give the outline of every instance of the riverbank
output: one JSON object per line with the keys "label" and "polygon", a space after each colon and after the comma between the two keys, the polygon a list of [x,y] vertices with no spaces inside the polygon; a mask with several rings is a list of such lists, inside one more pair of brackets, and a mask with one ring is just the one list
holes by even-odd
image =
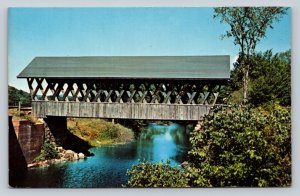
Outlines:
{"label": "riverbank", "polygon": [[57,152],[55,156],[56,157],[54,157],[50,159],[45,159],[45,157],[43,157],[43,153],[41,152],[40,156],[33,162],[27,165],[28,168],[39,167],[48,167],[49,165],[49,164],[61,162],[70,161],[74,161],[83,159],[88,158],[82,153],[77,153],[71,150],[66,150],[61,147],[55,147],[55,152]]}
{"label": "riverbank", "polygon": [[132,141],[134,138],[134,132],[131,130],[119,124],[115,124],[111,122],[101,119],[74,118],[68,118],[67,123],[68,129],[71,133],[88,142],[91,146],[96,147],[100,146],[104,144],[115,144],[126,143]]}

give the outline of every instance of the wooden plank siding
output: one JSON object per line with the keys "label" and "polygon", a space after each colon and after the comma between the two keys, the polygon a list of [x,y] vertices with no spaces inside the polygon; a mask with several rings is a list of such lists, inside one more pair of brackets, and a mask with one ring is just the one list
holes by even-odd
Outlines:
{"label": "wooden plank siding", "polygon": [[139,103],[109,103],[87,102],[73,102],[51,101],[32,101],[32,110],[34,115],[38,117],[56,116],[75,117],[103,118],[135,119],[163,120],[199,120],[201,116],[208,114],[212,105],[179,104],[175,104]]}

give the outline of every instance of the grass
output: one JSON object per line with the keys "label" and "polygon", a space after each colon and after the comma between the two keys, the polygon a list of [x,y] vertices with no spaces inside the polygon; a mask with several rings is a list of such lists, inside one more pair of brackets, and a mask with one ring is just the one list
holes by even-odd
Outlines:
{"label": "grass", "polygon": [[119,124],[114,124],[105,120],[101,119],[76,118],[68,118],[67,125],[70,132],[84,140],[89,142],[90,145],[95,146],[99,146],[103,144],[124,143],[131,141],[134,137],[134,135],[133,131]]}

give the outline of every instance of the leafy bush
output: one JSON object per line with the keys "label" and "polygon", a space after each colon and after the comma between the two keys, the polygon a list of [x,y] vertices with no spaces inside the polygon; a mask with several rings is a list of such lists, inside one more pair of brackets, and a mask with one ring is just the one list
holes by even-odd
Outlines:
{"label": "leafy bush", "polygon": [[141,163],[133,166],[132,169],[127,171],[127,174],[130,178],[128,182],[127,186],[132,187],[188,187],[188,179],[182,168],[172,167],[170,166],[170,162],[165,162],[167,163],[162,162],[156,163],[143,162]]}
{"label": "leafy bush", "polygon": [[38,161],[42,161],[47,160],[54,159],[58,157],[58,153],[55,147],[55,145],[48,141],[45,141],[45,142],[42,147],[40,155],[34,160]]}
{"label": "leafy bush", "polygon": [[291,126],[291,119],[290,112],[286,109],[276,104],[271,111],[266,111],[261,109],[235,108],[222,109],[204,118],[200,131],[194,131],[191,136],[192,149],[189,153],[191,156],[191,166],[186,170],[190,173],[191,183],[195,186],[206,186],[209,184],[213,186],[253,186],[257,187],[270,186],[290,186],[291,182],[291,140],[290,136]]}

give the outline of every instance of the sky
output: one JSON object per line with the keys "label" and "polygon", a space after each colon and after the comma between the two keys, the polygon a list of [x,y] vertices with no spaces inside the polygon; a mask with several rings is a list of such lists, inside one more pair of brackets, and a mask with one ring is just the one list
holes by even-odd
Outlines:
{"label": "sky", "polygon": [[[221,35],[225,33],[228,28],[227,24],[221,24],[218,19],[213,19],[213,8],[205,8],[197,7],[189,8],[185,7],[177,8],[156,8],[145,7],[141,8],[10,8],[8,14],[8,84],[22,90],[29,91],[26,80],[16,78],[19,73],[37,56],[167,56],[210,55],[230,55],[231,65],[236,60],[238,53],[238,46],[233,45],[233,39],[221,39]],[[286,51],[291,48],[291,10],[289,9],[287,15],[284,15],[280,21],[273,24],[274,29],[268,29],[265,37],[257,46],[256,51],[265,51],[271,48],[274,53]]]}

